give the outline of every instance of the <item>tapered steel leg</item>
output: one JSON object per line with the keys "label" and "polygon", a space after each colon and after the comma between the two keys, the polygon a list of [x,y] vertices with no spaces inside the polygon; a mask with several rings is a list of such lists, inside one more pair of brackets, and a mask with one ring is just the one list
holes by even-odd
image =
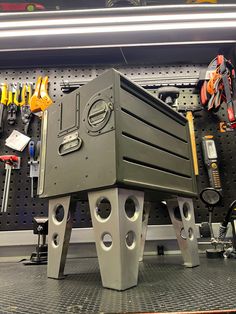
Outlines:
{"label": "tapered steel leg", "polygon": [[167,204],[171,220],[175,230],[178,243],[183,257],[185,267],[194,267],[199,265],[198,244],[197,242],[196,231],[193,202],[192,199],[178,197],[177,200],[171,200],[167,201]]}
{"label": "tapered steel leg", "polygon": [[[103,286],[109,288],[117,290],[124,290],[137,285],[141,236],[144,193],[139,191],[135,191],[116,188],[106,190],[93,192],[88,193],[91,214],[96,242],[96,246]],[[109,215],[104,218],[99,213],[100,204],[105,200],[111,205],[111,209]],[[131,203],[133,211],[128,208]]]}
{"label": "tapered steel leg", "polygon": [[142,221],[142,229],[141,238],[140,253],[139,262],[143,261],[144,250],[145,246],[146,236],[147,234],[148,222],[150,210],[150,204],[151,203],[147,202],[145,204],[144,202],[144,207]]}
{"label": "tapered steel leg", "polygon": [[66,259],[72,228],[72,218],[74,212],[70,205],[70,196],[49,200],[49,222],[48,245],[48,260],[47,273],[48,277],[58,279],[63,278]]}

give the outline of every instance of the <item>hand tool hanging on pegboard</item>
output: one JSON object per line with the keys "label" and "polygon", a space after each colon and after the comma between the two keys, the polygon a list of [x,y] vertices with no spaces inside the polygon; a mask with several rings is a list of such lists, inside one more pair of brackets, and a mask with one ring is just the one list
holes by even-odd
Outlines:
{"label": "hand tool hanging on pegboard", "polygon": [[33,113],[36,113],[44,111],[50,106],[53,102],[50,97],[48,93],[48,84],[49,80],[48,76],[46,76],[43,78],[40,76],[37,81],[36,85],[35,90],[30,100],[30,108]]}
{"label": "hand tool hanging on pegboard", "polygon": [[233,64],[222,55],[218,55],[215,59],[212,60],[207,69],[203,83],[201,87],[200,96],[202,105],[209,111],[217,112],[222,105],[226,103],[227,107],[228,121],[230,128],[235,129],[236,127],[236,91],[235,70]]}
{"label": "hand tool hanging on pegboard", "polygon": [[30,159],[31,160],[27,163],[30,165],[30,169],[31,187],[31,197],[34,198],[34,178],[38,178],[39,176],[39,163],[40,145],[40,141],[34,142],[36,141],[31,140],[29,143],[28,147]]}
{"label": "hand tool hanging on pegboard", "polygon": [[25,134],[28,134],[28,128],[33,116],[29,105],[30,100],[32,96],[32,87],[31,83],[26,83],[28,84],[23,84],[21,91],[21,99],[19,103],[21,111],[21,118],[24,125],[24,130]]}
{"label": "hand tool hanging on pegboard", "polygon": [[7,118],[8,124],[13,125],[14,125],[16,121],[17,113],[19,102],[20,89],[18,83],[17,85],[11,84],[9,88],[8,96],[7,109],[8,114]]}
{"label": "hand tool hanging on pegboard", "polygon": [[6,173],[5,177],[5,181],[3,195],[2,203],[1,208],[1,212],[7,212],[9,193],[10,185],[11,173],[12,169],[20,169],[20,157],[13,155],[3,155],[5,156],[0,156],[0,162],[3,162],[5,165]]}
{"label": "hand tool hanging on pegboard", "polygon": [[3,131],[3,127],[4,121],[3,122],[4,117],[4,113],[8,99],[8,87],[7,83],[4,83],[0,85],[0,137],[4,130]]}
{"label": "hand tool hanging on pegboard", "polygon": [[202,146],[204,161],[205,164],[208,172],[209,182],[211,187],[219,191],[222,191],[222,189],[219,171],[218,160],[218,156],[215,144],[214,137],[211,135],[207,135],[202,138]]}

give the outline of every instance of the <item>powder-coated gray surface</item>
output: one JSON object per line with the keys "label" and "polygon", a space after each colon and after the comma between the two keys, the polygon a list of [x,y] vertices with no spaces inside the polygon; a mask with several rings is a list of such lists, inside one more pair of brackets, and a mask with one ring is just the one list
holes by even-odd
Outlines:
{"label": "powder-coated gray surface", "polygon": [[49,314],[64,313],[114,313],[137,312],[166,312],[223,309],[236,309],[235,290],[236,273],[235,268],[236,260],[208,260],[202,256],[200,266],[192,269],[184,268],[181,264],[181,256],[167,256],[163,257],[146,257],[140,265],[139,278],[139,286],[123,292],[119,292],[102,288],[97,259],[92,258],[68,260],[66,267],[67,279],[58,281],[46,278],[46,266],[25,266],[19,263],[0,263],[0,314],[16,313],[22,314],[33,313]]}

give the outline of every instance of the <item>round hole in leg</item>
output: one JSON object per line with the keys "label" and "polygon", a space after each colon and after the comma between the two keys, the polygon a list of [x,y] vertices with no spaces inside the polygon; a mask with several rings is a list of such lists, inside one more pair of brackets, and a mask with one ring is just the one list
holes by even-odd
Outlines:
{"label": "round hole in leg", "polygon": [[193,240],[194,236],[194,233],[192,228],[189,228],[188,231],[188,236],[190,240]]}
{"label": "round hole in leg", "polygon": [[139,208],[137,199],[133,197],[129,197],[126,199],[125,206],[125,212],[128,218],[133,221],[136,220],[136,219],[138,215]]}
{"label": "round hole in leg", "polygon": [[180,210],[178,206],[174,208],[174,215],[175,219],[179,220],[180,222],[182,220]]}
{"label": "round hole in leg", "polygon": [[104,250],[109,250],[112,246],[112,237],[110,233],[103,233],[102,238],[102,246]]}
{"label": "round hole in leg", "polygon": [[186,201],[183,205],[183,214],[185,218],[185,219],[189,220],[191,218],[190,211],[190,206]]}
{"label": "round hole in leg", "polygon": [[64,207],[60,204],[59,204],[55,206],[54,211],[54,217],[56,221],[60,223],[61,222],[63,221],[64,217]]}
{"label": "round hole in leg", "polygon": [[135,247],[136,241],[136,237],[134,232],[133,231],[129,231],[126,235],[126,244],[129,249],[133,249]]}
{"label": "round hole in leg", "polygon": [[55,247],[58,247],[59,245],[59,235],[56,233],[55,233],[52,238],[52,242]]}
{"label": "round hole in leg", "polygon": [[108,219],[111,213],[111,204],[109,200],[107,198],[103,197],[101,199],[100,197],[96,203],[96,217],[99,219],[97,220],[103,221]]}
{"label": "round hole in leg", "polygon": [[187,238],[186,232],[185,232],[184,228],[181,228],[180,235],[185,241]]}

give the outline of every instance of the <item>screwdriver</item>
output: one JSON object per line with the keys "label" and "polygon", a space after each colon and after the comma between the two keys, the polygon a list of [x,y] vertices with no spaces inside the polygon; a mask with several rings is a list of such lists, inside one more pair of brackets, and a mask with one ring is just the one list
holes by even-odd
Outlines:
{"label": "screwdriver", "polygon": [[29,143],[29,147],[28,145],[29,150],[30,162],[29,161],[30,166],[30,170],[31,186],[31,196],[33,199],[34,195],[34,177],[32,171],[33,173],[33,167],[35,155],[35,143],[32,139]]}
{"label": "screwdriver", "polygon": [[40,145],[40,141],[36,141],[32,140],[29,142],[28,148],[29,152],[30,160],[28,163],[30,165],[30,169],[31,187],[31,196],[33,199],[34,195],[34,178],[38,178],[39,176],[39,161]]}

